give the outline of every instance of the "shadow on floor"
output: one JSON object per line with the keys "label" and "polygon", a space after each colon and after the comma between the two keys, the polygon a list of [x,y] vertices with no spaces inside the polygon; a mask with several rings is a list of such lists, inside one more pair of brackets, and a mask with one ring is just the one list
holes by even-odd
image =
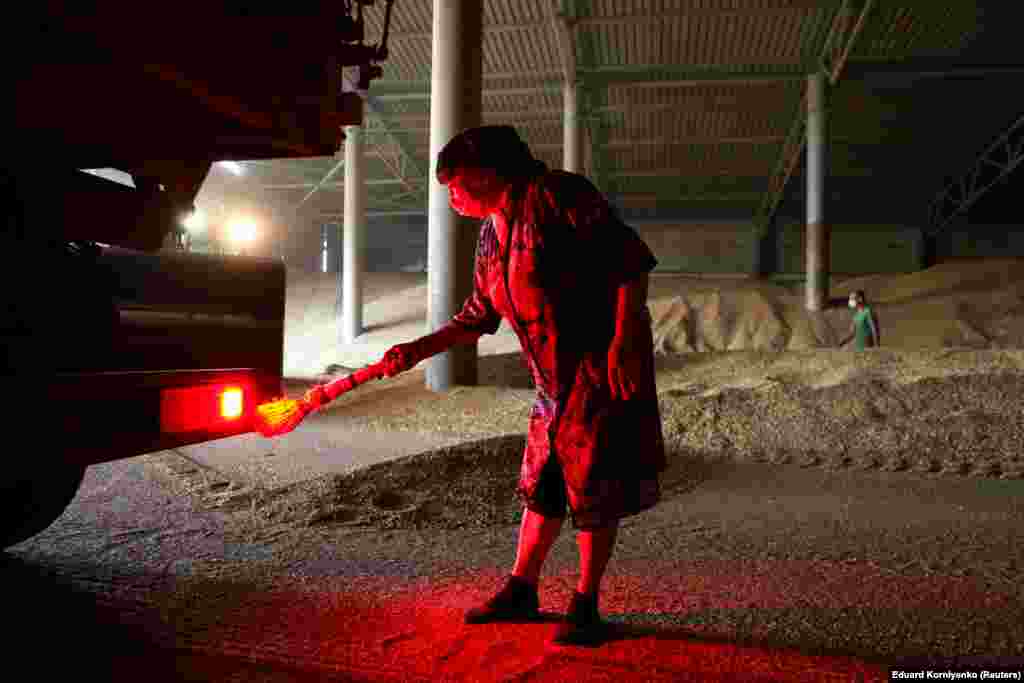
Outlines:
{"label": "shadow on floor", "polygon": [[[43,562],[0,551],[0,593],[7,616],[4,643],[12,678],[37,681],[90,680],[124,683],[144,680],[148,683],[177,683],[181,681],[248,681],[269,683],[358,680],[349,675],[338,676],[326,671],[309,672],[248,660],[240,656],[197,652],[177,643],[179,637],[154,606],[103,592],[114,593],[143,577],[98,576],[98,566],[48,566]],[[69,579],[70,575],[97,587],[97,593]]]}

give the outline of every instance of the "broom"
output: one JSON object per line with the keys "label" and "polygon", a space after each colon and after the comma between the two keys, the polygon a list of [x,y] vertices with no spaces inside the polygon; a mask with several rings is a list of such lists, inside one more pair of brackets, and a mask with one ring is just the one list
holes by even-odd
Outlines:
{"label": "broom", "polygon": [[[255,424],[257,429],[263,436],[271,437],[283,434],[292,430],[311,412],[333,400],[342,394],[371,379],[378,379],[386,376],[384,362],[382,361],[324,385],[319,385],[308,392],[304,398],[296,400],[284,398],[262,404],[256,408]],[[312,400],[310,395],[314,392],[323,393],[322,397]]]}

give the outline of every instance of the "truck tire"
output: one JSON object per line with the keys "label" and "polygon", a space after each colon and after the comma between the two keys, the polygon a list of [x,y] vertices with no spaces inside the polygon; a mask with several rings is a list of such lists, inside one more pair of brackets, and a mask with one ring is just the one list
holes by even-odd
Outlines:
{"label": "truck tire", "polygon": [[39,534],[61,516],[78,491],[84,476],[86,467],[67,463],[56,463],[48,469],[24,470],[13,479],[0,483],[0,548],[6,548]]}

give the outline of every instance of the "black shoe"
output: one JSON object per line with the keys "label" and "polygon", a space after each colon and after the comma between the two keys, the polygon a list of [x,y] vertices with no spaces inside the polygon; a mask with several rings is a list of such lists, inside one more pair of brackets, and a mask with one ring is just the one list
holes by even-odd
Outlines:
{"label": "black shoe", "polygon": [[536,621],[540,618],[537,586],[517,577],[511,576],[503,589],[481,607],[474,608],[468,611],[465,616],[465,623],[472,624],[499,622]]}
{"label": "black shoe", "polygon": [[552,643],[559,645],[575,645],[594,646],[601,642],[605,634],[606,628],[600,617],[597,607],[597,595],[585,595],[575,591],[567,614],[556,630]]}

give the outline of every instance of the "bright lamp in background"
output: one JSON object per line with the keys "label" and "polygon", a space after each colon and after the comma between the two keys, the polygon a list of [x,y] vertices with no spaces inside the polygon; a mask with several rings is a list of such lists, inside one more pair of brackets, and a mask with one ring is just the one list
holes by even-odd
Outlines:
{"label": "bright lamp in background", "polygon": [[243,248],[252,244],[257,239],[257,228],[254,220],[247,218],[235,218],[228,225],[228,237],[231,242],[238,247]]}

